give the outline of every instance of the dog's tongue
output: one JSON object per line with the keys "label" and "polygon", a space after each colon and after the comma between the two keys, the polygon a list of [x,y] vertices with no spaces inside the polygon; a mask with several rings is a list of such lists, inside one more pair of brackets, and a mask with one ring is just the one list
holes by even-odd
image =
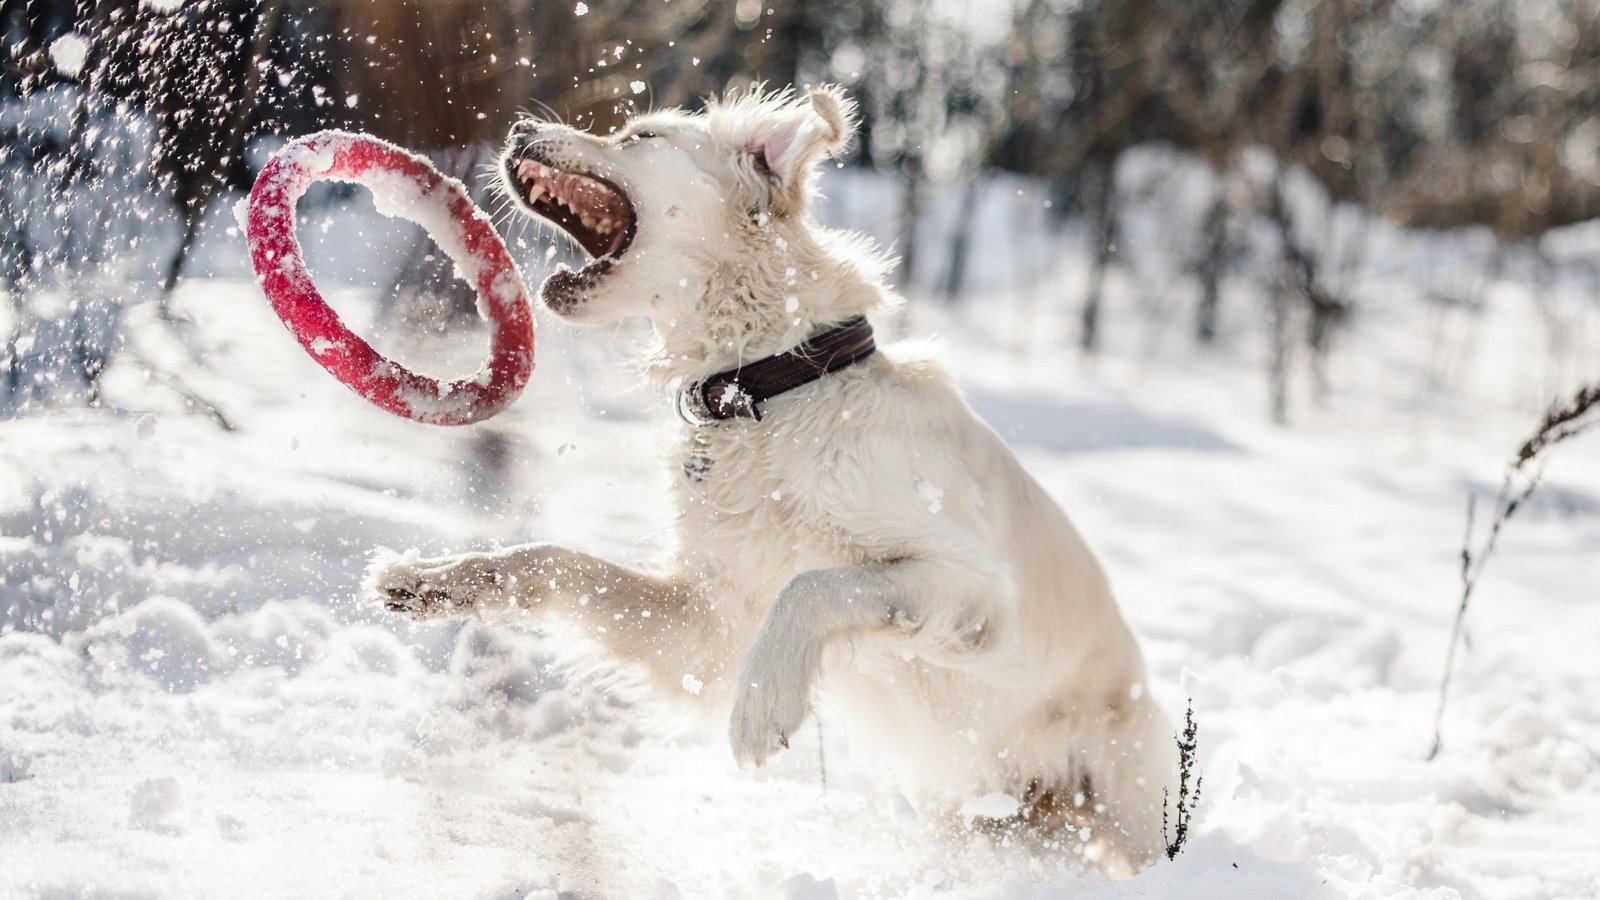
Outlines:
{"label": "dog's tongue", "polygon": [[556,171],[529,160],[523,160],[518,167],[518,174],[526,181],[531,181],[545,188],[548,193],[559,199],[574,210],[597,220],[608,217],[619,221],[627,215],[628,207],[622,197],[596,180],[579,174]]}
{"label": "dog's tongue", "polygon": [[563,182],[558,189],[558,193],[568,200],[569,204],[580,212],[596,219],[607,217],[620,220],[628,214],[626,204],[619,195],[593,179],[577,175],[562,175],[557,178]]}

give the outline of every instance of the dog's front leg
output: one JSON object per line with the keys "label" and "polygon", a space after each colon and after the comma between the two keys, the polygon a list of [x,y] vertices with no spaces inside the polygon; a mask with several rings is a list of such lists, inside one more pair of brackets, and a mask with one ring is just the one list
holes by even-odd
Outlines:
{"label": "dog's front leg", "polygon": [[982,572],[923,560],[906,560],[889,563],[814,570],[800,574],[778,595],[739,670],[729,737],[737,761],[760,764],[787,744],[810,710],[810,694],[824,648],[831,640],[874,633],[916,638],[923,655],[945,658],[972,652],[987,643],[993,606],[1007,595],[1002,578],[986,578]]}
{"label": "dog's front leg", "polygon": [[534,543],[486,553],[468,553],[431,559],[377,550],[366,575],[368,601],[420,620],[507,610],[554,614],[571,622],[621,659],[638,662],[675,685],[688,672],[701,671],[701,679],[713,674],[691,650],[706,646],[707,605],[699,602],[697,586],[681,578],[647,574],[554,544]]}

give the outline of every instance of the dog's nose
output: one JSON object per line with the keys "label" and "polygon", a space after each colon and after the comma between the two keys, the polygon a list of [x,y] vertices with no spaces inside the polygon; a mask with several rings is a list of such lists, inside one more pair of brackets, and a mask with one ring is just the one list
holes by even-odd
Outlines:
{"label": "dog's nose", "polygon": [[523,151],[533,143],[539,139],[543,127],[547,124],[536,119],[526,118],[518,121],[512,126],[506,139],[507,147],[514,153]]}

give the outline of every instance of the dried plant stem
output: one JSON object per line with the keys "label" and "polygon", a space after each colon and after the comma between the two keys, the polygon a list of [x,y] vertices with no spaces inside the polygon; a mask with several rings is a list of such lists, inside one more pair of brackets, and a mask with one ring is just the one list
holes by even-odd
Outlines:
{"label": "dried plant stem", "polygon": [[[1183,848],[1189,836],[1193,812],[1200,799],[1202,777],[1199,773],[1197,750],[1197,725],[1194,719],[1191,699],[1186,709],[1185,728],[1176,738],[1180,756],[1179,782],[1176,809],[1169,819],[1167,790],[1163,788],[1162,834],[1167,857],[1172,860]],[[1169,822],[1174,826],[1172,836],[1168,837]],[[1193,782],[1191,790],[1191,775]]]}
{"label": "dried plant stem", "polygon": [[1470,547],[1474,525],[1475,497],[1469,495],[1466,532],[1461,553],[1461,569],[1462,589],[1449,643],[1434,721],[1434,736],[1428,759],[1433,760],[1441,750],[1442,724],[1457,649],[1463,638],[1465,618],[1471,598],[1484,565],[1494,549],[1503,526],[1540,483],[1542,470],[1529,478],[1524,488],[1513,497],[1511,493],[1513,479],[1517,470],[1513,468],[1508,470],[1496,500],[1496,512],[1483,546],[1475,558]]}
{"label": "dried plant stem", "polygon": [[1573,437],[1600,422],[1600,418],[1585,418],[1589,412],[1600,409],[1600,385],[1592,385],[1580,389],[1571,402],[1564,406],[1554,406],[1547,414],[1534,436],[1527,441],[1519,451],[1513,468],[1518,468],[1549,447]]}
{"label": "dried plant stem", "polygon": [[[1543,478],[1543,465],[1528,474],[1527,465],[1551,447],[1578,435],[1600,423],[1600,415],[1589,415],[1600,410],[1600,385],[1582,387],[1568,403],[1554,405],[1541,422],[1534,435],[1524,443],[1506,469],[1495,503],[1495,513],[1481,548],[1474,554],[1472,548],[1475,514],[1475,498],[1469,495],[1466,522],[1466,530],[1461,553],[1461,594],[1450,638],[1434,721],[1433,740],[1427,759],[1431,761],[1439,755],[1442,745],[1442,725],[1457,649],[1464,637],[1464,622],[1474,590],[1504,526],[1533,493]],[[1522,487],[1517,488],[1519,478],[1523,480]]]}

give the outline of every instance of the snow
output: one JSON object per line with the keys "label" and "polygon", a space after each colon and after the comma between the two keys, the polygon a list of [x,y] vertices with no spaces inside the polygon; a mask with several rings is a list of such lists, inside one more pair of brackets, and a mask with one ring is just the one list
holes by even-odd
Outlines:
{"label": "snow", "polygon": [[[568,637],[490,620],[409,626],[354,601],[367,555],[378,545],[436,553],[547,538],[642,566],[667,557],[669,514],[658,501],[679,465],[649,452],[679,428],[669,400],[641,389],[626,362],[642,328],[580,330],[540,319],[540,367],[520,402],[496,419],[460,430],[425,427],[377,411],[326,376],[279,328],[219,210],[205,258],[175,300],[193,324],[182,341],[143,303],[125,313],[132,343],[222,406],[240,427],[226,434],[118,362],[106,376],[107,408],[36,413],[0,428],[0,896],[362,896],[881,898],[1574,898],[1599,896],[1600,685],[1600,470],[1592,437],[1558,449],[1541,490],[1507,530],[1478,590],[1437,761],[1424,761],[1452,614],[1466,495],[1491,495],[1503,463],[1564,377],[1595,375],[1596,311],[1578,306],[1566,322],[1573,363],[1548,352],[1543,305],[1511,274],[1491,286],[1483,314],[1421,302],[1430,267],[1471,237],[1385,235],[1384,298],[1352,321],[1336,352],[1333,396],[1283,429],[1266,423],[1265,383],[1248,351],[1209,354],[1188,345],[1179,313],[1153,326],[1134,275],[1109,279],[1105,354],[1092,369],[1070,352],[1073,296],[1089,265],[1081,246],[1040,256],[1025,242],[980,252],[968,301],[953,310],[919,299],[883,330],[946,336],[948,360],[970,397],[1096,547],[1152,668],[1151,691],[1177,717],[1192,696],[1205,781],[1195,840],[1182,854],[1123,882],[1104,879],[1073,850],[945,831],[822,715],[763,770],[737,771],[719,723],[680,723],[590,666]],[[319,245],[306,227],[308,261],[347,320],[416,358],[480,351],[484,330],[412,337],[386,330],[370,290],[335,290],[349,245]],[[1253,346],[1245,284],[1222,340]],[[833,181],[836,218],[877,201]],[[1016,211],[1006,187],[983,203],[1000,222]],[[991,816],[1014,797],[970,797],[972,816]],[[917,485],[936,511],[939,487]]]}
{"label": "snow", "polygon": [[1008,794],[997,792],[969,799],[961,805],[960,813],[970,826],[973,819],[980,817],[1003,819],[1018,814],[1022,808],[1021,802]]}
{"label": "snow", "polygon": [[48,51],[53,66],[63,75],[69,78],[75,78],[81,73],[89,50],[88,42],[80,35],[73,33],[64,35],[51,43]]}

